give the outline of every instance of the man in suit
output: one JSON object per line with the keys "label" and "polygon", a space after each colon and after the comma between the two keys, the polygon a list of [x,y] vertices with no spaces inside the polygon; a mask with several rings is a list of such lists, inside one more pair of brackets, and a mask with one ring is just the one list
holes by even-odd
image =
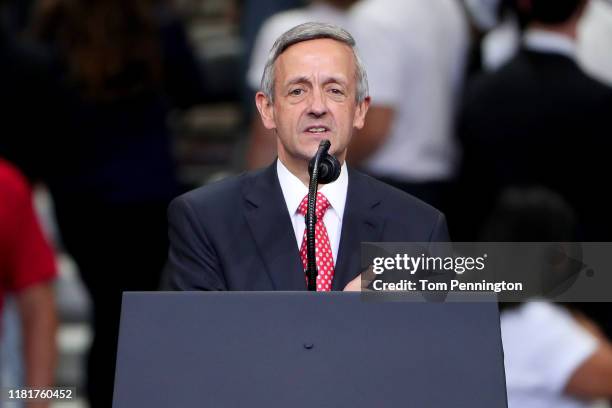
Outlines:
{"label": "man in suit", "polygon": [[[451,225],[454,236],[460,236],[460,240],[472,240],[479,236],[478,229],[490,215],[501,192],[511,187],[544,187],[559,194],[575,211],[577,226],[576,236],[582,241],[610,241],[612,237],[612,202],[602,190],[601,178],[608,172],[612,130],[612,89],[585,74],[577,65],[575,56],[577,27],[587,4],[587,0],[531,0],[524,3],[530,7],[524,11],[531,19],[524,36],[522,47],[517,56],[497,71],[477,78],[470,84],[465,98],[460,131],[464,146],[463,197],[470,197],[470,203],[462,208],[462,217],[452,218],[464,221],[463,225]],[[612,338],[612,321],[607,304],[587,303],[579,308],[601,326],[608,336]]]}
{"label": "man in suit", "polygon": [[370,101],[365,70],[355,52],[355,41],[349,33],[336,26],[318,23],[306,23],[289,30],[278,39],[271,51],[262,79],[262,90],[256,94],[256,102],[264,127],[274,131],[277,141],[278,159],[269,167],[197,189],[179,197],[172,202],[168,212],[170,245],[168,265],[171,287],[180,290],[306,290],[303,209],[309,181],[308,164],[323,139],[331,140],[331,152],[342,165],[341,175],[336,181],[320,188],[317,201],[320,212],[317,223],[317,290],[324,291],[359,287],[360,243],[366,241],[448,241],[445,219],[440,212],[413,197],[362,174],[347,166],[345,158],[354,129],[362,129]]}
{"label": "man in suit", "polygon": [[560,194],[577,212],[580,240],[609,241],[612,235],[612,223],[609,209],[610,203],[593,184],[607,171],[607,155],[610,150],[612,129],[612,89],[585,74],[576,63],[576,39],[577,27],[586,5],[587,0],[530,0],[523,3],[529,6],[525,11],[531,20],[527,27],[520,52],[508,63],[496,71],[476,78],[468,85],[461,120],[460,133],[464,146],[464,179],[469,187],[461,195],[470,197],[470,205],[461,209],[471,212],[471,217],[462,217],[469,232],[461,235],[461,240],[475,239],[477,226],[481,225],[490,212],[500,191],[509,186],[543,186]]}

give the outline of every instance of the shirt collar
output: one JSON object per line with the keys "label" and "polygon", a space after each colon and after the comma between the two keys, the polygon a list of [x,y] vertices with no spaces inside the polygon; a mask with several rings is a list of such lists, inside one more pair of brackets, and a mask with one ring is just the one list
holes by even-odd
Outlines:
{"label": "shirt collar", "polygon": [[567,36],[546,30],[538,29],[529,29],[525,31],[524,40],[524,45],[529,50],[548,53],[554,53],[563,55],[571,59],[575,59],[576,53],[576,45],[574,41]]}
{"label": "shirt collar", "polygon": [[[308,193],[308,189],[295,175],[290,172],[279,158],[277,161],[277,173],[282,192],[290,215],[293,216],[296,212],[302,200]],[[324,194],[330,203],[331,207],[336,213],[341,221],[343,217],[348,187],[348,175],[346,163],[345,161],[341,168],[340,177],[334,182],[323,186],[318,190]]]}

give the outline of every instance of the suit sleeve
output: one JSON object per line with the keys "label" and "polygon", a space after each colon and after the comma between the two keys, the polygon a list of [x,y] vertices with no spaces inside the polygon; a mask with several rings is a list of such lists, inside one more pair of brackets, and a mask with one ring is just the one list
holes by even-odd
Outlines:
{"label": "suit sleeve", "polygon": [[201,290],[206,291],[227,290],[220,261],[214,248],[202,224],[185,198],[180,197],[172,201],[168,209],[169,235],[170,247],[165,271],[169,288],[173,290]]}

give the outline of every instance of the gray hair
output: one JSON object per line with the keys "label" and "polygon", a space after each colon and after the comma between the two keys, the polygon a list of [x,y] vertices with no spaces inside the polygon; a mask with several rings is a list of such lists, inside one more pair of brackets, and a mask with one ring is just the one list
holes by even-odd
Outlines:
{"label": "gray hair", "polygon": [[261,90],[272,103],[274,99],[274,90],[275,74],[274,65],[279,56],[288,48],[295,44],[306,41],[326,38],[338,41],[347,45],[352,49],[356,64],[356,102],[362,103],[369,94],[367,76],[364,66],[358,54],[355,40],[349,32],[338,26],[324,23],[309,22],[297,26],[281,35],[275,42],[269,54],[264,70],[261,82]]}

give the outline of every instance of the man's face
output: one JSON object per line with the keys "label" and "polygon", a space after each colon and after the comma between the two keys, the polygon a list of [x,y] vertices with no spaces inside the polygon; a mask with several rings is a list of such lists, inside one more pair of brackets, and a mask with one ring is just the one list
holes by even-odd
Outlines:
{"label": "man's face", "polygon": [[330,153],[343,160],[354,129],[363,127],[369,100],[356,104],[356,68],[354,56],[350,47],[340,42],[330,39],[316,39],[295,44],[283,52],[275,62],[274,104],[270,104],[263,94],[257,94],[257,104],[266,128],[276,130],[278,141],[277,145],[279,158],[287,165],[308,162],[316,152],[321,140],[328,139],[331,143]]}

